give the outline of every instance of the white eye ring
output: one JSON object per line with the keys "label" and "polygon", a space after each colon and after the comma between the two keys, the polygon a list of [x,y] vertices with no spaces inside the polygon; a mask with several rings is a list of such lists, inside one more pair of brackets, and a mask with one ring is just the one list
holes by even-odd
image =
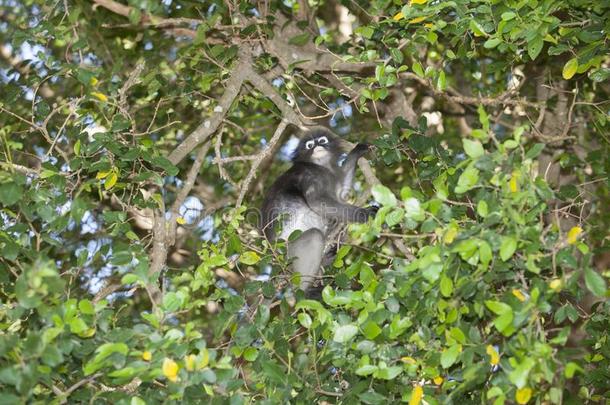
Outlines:
{"label": "white eye ring", "polygon": [[328,144],[328,140],[327,137],[323,136],[317,139],[317,143],[320,145],[323,145]]}
{"label": "white eye ring", "polygon": [[315,141],[311,140],[307,141],[305,145],[306,149],[312,149],[315,145]]}

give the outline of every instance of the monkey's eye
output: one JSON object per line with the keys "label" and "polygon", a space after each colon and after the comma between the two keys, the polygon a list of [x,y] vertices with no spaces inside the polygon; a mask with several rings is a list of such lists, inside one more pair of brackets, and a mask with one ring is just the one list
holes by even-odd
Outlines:
{"label": "monkey's eye", "polygon": [[312,149],[315,145],[315,141],[311,140],[307,141],[305,145],[306,149]]}
{"label": "monkey's eye", "polygon": [[328,141],[327,137],[324,136],[319,138],[318,137],[317,142],[319,145],[323,145],[328,144]]}

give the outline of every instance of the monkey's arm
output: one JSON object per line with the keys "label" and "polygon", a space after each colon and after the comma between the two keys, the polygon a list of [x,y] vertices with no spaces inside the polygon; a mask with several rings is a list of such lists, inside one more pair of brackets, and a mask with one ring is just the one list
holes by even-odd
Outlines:
{"label": "monkey's arm", "polygon": [[342,166],[343,175],[343,179],[341,185],[341,190],[339,194],[340,199],[345,200],[348,196],[353,184],[354,175],[358,159],[364,155],[370,149],[371,145],[367,144],[359,143],[349,153],[344,162]]}

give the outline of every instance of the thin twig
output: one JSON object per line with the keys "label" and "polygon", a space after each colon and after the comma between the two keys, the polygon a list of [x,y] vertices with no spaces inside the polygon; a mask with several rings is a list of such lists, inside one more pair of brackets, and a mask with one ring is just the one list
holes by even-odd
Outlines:
{"label": "thin twig", "polygon": [[240,207],[242,203],[246,193],[248,192],[251,181],[255,178],[257,170],[260,164],[266,159],[273,149],[273,147],[280,139],[284,131],[288,124],[287,120],[282,119],[279,124],[274,134],[268,144],[266,148],[260,153],[258,157],[253,163],[248,174],[242,183],[242,187],[238,198],[236,203],[236,207]]}

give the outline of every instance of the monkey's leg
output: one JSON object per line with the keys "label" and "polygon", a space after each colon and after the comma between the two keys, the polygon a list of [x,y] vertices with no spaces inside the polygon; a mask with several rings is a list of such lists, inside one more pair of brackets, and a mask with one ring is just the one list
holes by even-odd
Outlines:
{"label": "monkey's leg", "polygon": [[313,228],[304,232],[295,240],[288,243],[287,249],[288,257],[293,258],[292,265],[293,271],[300,273],[301,279],[300,288],[306,291],[313,283],[315,277],[319,275],[321,262],[324,254],[324,234],[319,229]]}

